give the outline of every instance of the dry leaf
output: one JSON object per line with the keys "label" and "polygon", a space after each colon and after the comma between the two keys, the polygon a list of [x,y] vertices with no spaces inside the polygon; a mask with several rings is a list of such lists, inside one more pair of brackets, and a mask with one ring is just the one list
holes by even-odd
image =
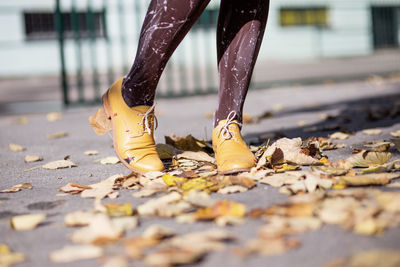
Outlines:
{"label": "dry leaf", "polygon": [[11,150],[15,152],[25,151],[26,149],[26,148],[20,145],[11,143],[12,144],[9,144],[10,151]]}
{"label": "dry leaf", "polygon": [[48,134],[46,135],[48,139],[56,139],[68,136],[68,133],[64,131],[60,131],[62,132],[52,133],[54,134]]}
{"label": "dry leaf", "polygon": [[112,217],[131,216],[133,213],[131,203],[126,203],[122,204],[116,203],[108,203],[104,204],[104,206],[106,209],[106,214]]}
{"label": "dry leaf", "polygon": [[64,218],[65,225],[70,226],[88,226],[95,216],[96,215],[92,212],[82,211],[75,211],[77,212],[68,213]]}
{"label": "dry leaf", "polygon": [[378,135],[382,133],[382,130],[380,129],[366,129],[362,131],[363,134],[370,135]]}
{"label": "dry leaf", "polygon": [[24,161],[27,163],[36,162],[38,161],[42,161],[43,159],[43,157],[34,155],[27,155],[24,157]]}
{"label": "dry leaf", "polygon": [[24,184],[19,184],[15,185],[8,189],[1,190],[0,193],[11,193],[21,191],[23,189],[31,189],[33,188],[32,184],[28,183],[22,183]]}
{"label": "dry leaf", "polygon": [[110,156],[108,157],[107,157],[100,159],[100,163],[103,164],[116,164],[120,163],[120,160],[115,156]]}
{"label": "dry leaf", "polygon": [[58,190],[62,192],[73,194],[76,194],[81,192],[87,189],[93,189],[89,186],[83,185],[75,183],[68,183],[68,184],[64,186],[59,188]]}
{"label": "dry leaf", "polygon": [[115,226],[107,215],[103,214],[96,214],[90,221],[89,225],[76,231],[72,234],[71,238],[75,243],[92,244],[96,245],[99,244],[105,244],[117,241],[121,236],[124,230]]}
{"label": "dry leaf", "polygon": [[398,130],[390,133],[391,135],[392,136],[398,138],[400,137],[400,130]]}
{"label": "dry leaf", "polygon": [[340,132],[336,132],[334,133],[329,136],[331,138],[329,139],[334,139],[341,140],[348,139],[350,136],[351,135],[346,133]]}
{"label": "dry leaf", "polygon": [[184,137],[180,137],[173,135],[169,136],[171,137],[165,136],[165,143],[182,150],[187,151],[198,151],[205,150],[207,146],[204,141],[199,140],[190,135]]}
{"label": "dry leaf", "polygon": [[148,255],[143,259],[145,263],[151,266],[172,266],[177,265],[194,263],[201,259],[204,254],[187,249],[183,248],[177,248],[171,247],[167,248],[156,250],[158,251],[153,252]]}
{"label": "dry leaf", "polygon": [[354,167],[369,167],[379,165],[381,165],[387,162],[391,157],[391,153],[387,152],[376,152],[365,150],[360,151],[360,152],[353,155],[349,158],[346,161]]}
{"label": "dry leaf", "polygon": [[17,118],[16,118],[15,122],[18,124],[28,124],[29,121],[28,117],[22,116]]}
{"label": "dry leaf", "polygon": [[318,160],[314,158],[303,153],[301,148],[302,142],[301,138],[295,138],[291,139],[285,138],[281,138],[269,147],[262,156],[257,165],[258,168],[265,165],[268,157],[272,157],[272,156],[277,149],[281,150],[283,154],[283,162],[292,163],[300,165],[312,165],[317,164],[315,165],[322,164]]}
{"label": "dry leaf", "polygon": [[75,167],[76,166],[72,161],[66,160],[58,160],[56,161],[50,162],[42,166],[42,168],[50,170]]}
{"label": "dry leaf", "polygon": [[203,161],[210,162],[214,164],[216,163],[216,160],[203,151],[196,151],[198,152],[190,151],[184,151],[184,152],[177,155],[178,160],[179,159],[183,158],[188,159],[199,161]]}
{"label": "dry leaf", "polygon": [[245,214],[246,210],[246,206],[242,204],[231,201],[225,200],[221,200],[217,202],[217,203],[210,207],[199,209],[197,210],[195,214],[195,218],[198,220],[211,220],[215,219],[219,217],[223,217],[227,216],[234,217],[243,217]]}
{"label": "dry leaf", "polygon": [[274,187],[280,187],[284,185],[286,185],[295,184],[300,178],[301,180],[301,176],[296,176],[289,173],[277,173],[279,174],[275,174],[268,176],[267,176],[259,180],[261,181],[258,182],[270,185]]}
{"label": "dry leaf", "polygon": [[118,174],[110,177],[98,183],[89,185],[91,189],[86,189],[81,193],[81,197],[86,198],[92,198],[101,199],[108,196],[110,199],[114,191],[113,188],[115,181],[123,176],[122,174]]}
{"label": "dry leaf", "polygon": [[81,260],[97,258],[103,255],[103,249],[99,247],[90,245],[76,245],[72,246],[66,246],[61,249],[52,252],[49,256],[50,260],[54,263],[67,263]]}
{"label": "dry leaf", "polygon": [[262,238],[251,240],[246,243],[244,247],[237,248],[233,251],[237,254],[242,257],[247,257],[254,254],[265,257],[276,255],[286,252],[286,251],[297,247],[301,244],[297,239],[293,239],[287,240],[281,237],[280,238],[276,238],[260,239]]}
{"label": "dry leaf", "polygon": [[225,194],[240,193],[247,191],[248,189],[245,187],[237,185],[232,185],[234,186],[229,186],[222,188],[217,191],[217,193],[221,194]]}
{"label": "dry leaf", "polygon": [[400,173],[381,173],[373,174],[375,173],[371,174],[367,174],[354,176],[343,176],[337,177],[337,181],[335,184],[335,188],[337,185],[342,186],[358,186],[379,185],[384,185],[389,183],[391,179],[392,179],[396,178],[400,176]]}
{"label": "dry leaf", "polygon": [[137,209],[138,214],[143,215],[156,215],[163,209],[165,209],[168,204],[181,200],[181,196],[178,192],[173,192],[169,194],[156,199],[152,199],[138,206]]}
{"label": "dry leaf", "polygon": [[10,219],[11,226],[16,230],[23,230],[21,231],[27,230],[31,230],[37,227],[40,223],[44,221],[47,215],[40,213],[37,214],[33,214],[21,215],[15,216]]}
{"label": "dry leaf", "polygon": [[396,138],[398,139],[391,139],[391,143],[392,141],[399,152],[400,152],[400,138]]}
{"label": "dry leaf", "polygon": [[154,239],[159,240],[171,237],[175,235],[174,231],[169,228],[159,225],[151,225],[145,229],[142,235],[145,238]]}
{"label": "dry leaf", "polygon": [[377,267],[375,266],[384,267],[396,267],[400,266],[400,251],[396,250],[390,250],[392,249],[384,250],[378,249],[376,250],[362,251],[355,254],[349,257],[341,259],[336,259],[324,265],[324,267]]}
{"label": "dry leaf", "polygon": [[89,156],[93,155],[97,155],[100,153],[96,150],[88,150],[84,152],[84,154]]}
{"label": "dry leaf", "polygon": [[48,113],[46,116],[46,119],[51,122],[53,122],[61,119],[62,118],[62,114],[58,112],[50,112],[52,113]]}
{"label": "dry leaf", "polygon": [[16,253],[12,252],[6,244],[4,244],[0,243],[0,266],[4,267],[11,266],[11,265],[23,262],[25,260],[25,256],[21,253]]}
{"label": "dry leaf", "polygon": [[194,190],[189,192],[183,196],[184,201],[188,202],[189,203],[194,206],[199,207],[209,207],[215,205],[218,200],[210,198],[209,194],[203,191],[198,191]]}
{"label": "dry leaf", "polygon": [[167,144],[157,144],[156,147],[157,152],[161,160],[165,160],[170,159],[174,156],[175,152],[175,148],[171,145]]}
{"label": "dry leaf", "polygon": [[112,125],[111,121],[107,115],[106,114],[103,108],[99,108],[94,115],[89,117],[89,122],[93,129],[96,133],[98,135],[104,135],[104,134],[112,129]]}

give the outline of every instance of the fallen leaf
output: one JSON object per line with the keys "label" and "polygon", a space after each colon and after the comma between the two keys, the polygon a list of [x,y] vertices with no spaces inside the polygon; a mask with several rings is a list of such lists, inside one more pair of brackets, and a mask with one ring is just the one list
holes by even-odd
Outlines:
{"label": "fallen leaf", "polygon": [[233,217],[243,217],[245,214],[246,210],[246,206],[242,204],[231,201],[225,200],[221,200],[217,202],[217,203],[210,207],[199,209],[197,210],[195,214],[195,218],[198,220],[212,220],[217,218],[220,217],[228,216]]}
{"label": "fallen leaf", "polygon": [[174,156],[175,152],[176,149],[171,145],[167,144],[157,144],[156,147],[157,152],[161,160],[165,160],[170,159]]}
{"label": "fallen leaf", "polygon": [[374,174],[368,174],[353,176],[343,176],[337,177],[337,182],[336,180],[335,186],[337,185],[348,186],[358,186],[379,185],[384,185],[389,183],[391,179],[398,178],[400,175],[400,173],[376,173],[378,174],[372,173]]}
{"label": "fallen leaf", "polygon": [[11,226],[16,230],[21,231],[27,230],[31,230],[37,227],[40,223],[44,221],[46,217],[46,215],[42,213],[37,213],[39,214],[34,214],[20,215],[12,217],[11,216],[10,222]]}
{"label": "fallen leaf", "polygon": [[346,160],[346,161],[354,167],[368,167],[377,165],[381,165],[387,162],[391,157],[391,153],[387,152],[376,152],[365,150],[363,150],[358,153],[354,154]]}
{"label": "fallen leaf", "polygon": [[38,161],[42,161],[43,159],[43,157],[34,155],[27,155],[24,157],[24,161],[27,163],[36,162]]}
{"label": "fallen leaf", "polygon": [[46,119],[51,122],[53,122],[61,119],[62,118],[62,114],[58,112],[50,112],[52,113],[48,113],[46,116]]}
{"label": "fallen leaf", "polygon": [[73,194],[76,194],[81,192],[87,189],[92,189],[92,187],[75,183],[68,183],[68,184],[64,186],[59,188],[58,190],[62,192]]}
{"label": "fallen leaf", "polygon": [[171,137],[165,136],[165,143],[173,146],[184,151],[200,151],[204,150],[208,147],[207,146],[204,141],[202,141],[193,137],[192,135],[188,135],[184,137],[180,137],[173,135],[169,136]]}
{"label": "fallen leaf", "polygon": [[117,157],[113,156],[108,156],[110,157],[107,157],[100,159],[100,163],[103,164],[116,164],[120,163],[120,161]]}
{"label": "fallen leaf", "polygon": [[80,226],[88,226],[95,216],[95,213],[86,211],[75,211],[77,212],[68,213],[64,218],[64,222],[66,226],[73,226],[71,227]]}
{"label": "fallen leaf", "polygon": [[82,190],[81,197],[84,198],[91,198],[102,199],[108,196],[110,199],[114,192],[113,187],[115,183],[115,181],[124,176],[121,174],[116,174],[98,183],[89,185],[91,189],[87,189],[83,191]]}
{"label": "fallen leaf", "polygon": [[393,132],[390,132],[391,136],[398,138],[400,137],[400,130],[397,130]]}
{"label": "fallen leaf", "polygon": [[278,238],[272,238],[264,239],[260,238],[248,241],[243,247],[239,247],[234,250],[234,253],[240,256],[245,258],[249,256],[254,254],[265,257],[281,254],[291,249],[298,247],[301,243],[296,239],[291,239],[287,240],[282,237]]}
{"label": "fallen leaf", "polygon": [[199,161],[203,161],[210,162],[214,164],[216,163],[216,160],[203,151],[196,151],[198,152],[192,151],[184,151],[184,152],[177,155],[178,160],[179,159],[183,158],[188,159]]}
{"label": "fallen leaf", "polygon": [[50,170],[75,167],[76,166],[72,161],[66,160],[58,160],[56,161],[50,162],[42,166],[42,168]]}
{"label": "fallen leaf", "polygon": [[177,248],[171,247],[167,248],[159,249],[147,255],[143,260],[145,263],[151,266],[171,266],[185,264],[195,263],[203,257],[205,253],[201,253],[193,251],[183,248]]}
{"label": "fallen leaf", "polygon": [[145,229],[142,235],[145,238],[154,239],[159,240],[171,237],[175,235],[174,231],[169,228],[159,225],[154,224],[156,225],[151,225]]}
{"label": "fallen leaf", "polygon": [[274,187],[280,187],[284,185],[286,185],[295,184],[301,177],[293,175],[292,175],[289,173],[277,173],[279,174],[275,174],[268,176],[267,176],[259,180],[260,183],[262,183],[270,185]]}
{"label": "fallen leaf", "polygon": [[283,203],[285,204],[278,205],[274,205],[266,209],[265,212],[266,215],[275,215],[293,217],[308,217],[312,216],[315,208],[313,204],[314,203]]}
{"label": "fallen leaf", "polygon": [[179,201],[182,198],[180,194],[176,192],[171,192],[169,194],[156,199],[152,199],[138,206],[137,209],[138,214],[143,215],[156,215],[163,209],[164,209],[171,203]]}
{"label": "fallen leaf", "polygon": [[222,188],[217,191],[217,193],[221,194],[225,194],[240,193],[247,191],[248,189],[245,187],[237,185],[232,185],[234,186],[229,186]]}
{"label": "fallen leaf", "polygon": [[21,253],[16,253],[12,252],[6,244],[4,244],[0,243],[0,266],[5,267],[25,261],[25,256]]}
{"label": "fallen leaf", "polygon": [[377,266],[382,267],[396,267],[400,266],[400,251],[396,250],[386,249],[388,250],[377,249],[375,250],[361,251],[351,256],[346,258],[336,259],[325,264],[324,263],[324,267],[373,267]]}
{"label": "fallen leaf", "polygon": [[100,153],[96,150],[88,150],[84,152],[84,154],[89,156],[93,155],[97,155]]}
{"label": "fallen leaf", "polygon": [[28,117],[22,116],[20,117],[19,117],[14,121],[18,124],[28,124],[29,120]]}
{"label": "fallen leaf", "polygon": [[350,136],[351,135],[346,133],[340,132],[336,132],[334,133],[329,136],[331,138],[329,139],[334,139],[341,140],[348,139]]}
{"label": "fallen leaf", "polygon": [[400,138],[396,138],[398,139],[391,139],[391,143],[392,141],[399,152],[400,152]]}
{"label": "fallen leaf", "polygon": [[47,136],[47,139],[56,139],[68,136],[68,133],[64,131],[60,131],[62,132],[51,133],[53,134],[49,134],[45,135]]}
{"label": "fallen leaf", "polygon": [[103,135],[112,129],[112,125],[111,120],[106,114],[103,108],[99,108],[94,115],[89,117],[89,122],[93,129],[97,135]]}
{"label": "fallen leaf", "polygon": [[67,263],[80,260],[91,259],[97,258],[103,255],[103,249],[100,247],[89,245],[75,245],[73,246],[66,246],[61,249],[52,252],[49,256],[50,260],[54,263]]}
{"label": "fallen leaf", "polygon": [[104,214],[97,214],[90,220],[89,225],[74,232],[71,237],[72,241],[78,243],[98,245],[103,244],[111,243],[117,241],[122,235],[123,231],[120,227],[116,227],[108,216]]}
{"label": "fallen leaf", "polygon": [[8,189],[1,190],[0,193],[11,193],[21,191],[23,189],[31,189],[33,188],[32,184],[28,183],[22,183],[24,184],[19,184],[15,185]]}
{"label": "fallen leaf", "polygon": [[122,204],[116,203],[106,203],[104,205],[106,209],[106,214],[112,217],[131,216],[133,213],[131,203],[126,203]]}
{"label": "fallen leaf", "polygon": [[162,178],[166,185],[171,186],[177,186],[178,184],[180,185],[187,181],[188,179],[184,177],[180,177],[174,176],[167,174],[166,174],[162,176]]}
{"label": "fallen leaf", "polygon": [[26,148],[20,145],[11,143],[12,144],[9,144],[10,151],[11,150],[15,152],[25,151],[26,149]]}
{"label": "fallen leaf", "polygon": [[249,114],[244,113],[242,117],[242,120],[243,124],[250,124],[257,123],[259,122],[259,118],[255,116],[252,116]]}
{"label": "fallen leaf", "polygon": [[382,133],[382,130],[380,129],[366,129],[362,131],[363,134],[370,135],[378,135]]}
{"label": "fallen leaf", "polygon": [[287,139],[289,138],[282,138],[278,140],[267,149],[262,156],[257,165],[258,168],[265,165],[267,161],[267,158],[272,156],[277,149],[281,150],[283,153],[283,161],[288,163],[292,163],[300,165],[305,165],[322,164],[318,160],[314,158],[303,153],[301,148],[302,142],[301,138]]}

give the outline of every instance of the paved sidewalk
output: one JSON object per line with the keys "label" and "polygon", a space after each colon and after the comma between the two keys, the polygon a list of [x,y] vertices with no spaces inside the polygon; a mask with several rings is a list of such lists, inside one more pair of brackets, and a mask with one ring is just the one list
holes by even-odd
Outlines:
{"label": "paved sidewalk", "polygon": [[[88,118],[97,108],[74,109],[65,111],[61,120],[53,122],[46,121],[45,114],[27,114],[28,124],[16,124],[17,116],[0,116],[0,189],[4,189],[20,183],[33,183],[33,189],[14,193],[0,194],[0,243],[6,243],[15,251],[23,253],[27,256],[27,261],[17,266],[54,266],[47,258],[50,252],[72,243],[67,237],[76,229],[65,227],[63,222],[65,213],[93,207],[93,200],[74,196],[56,197],[58,188],[70,182],[78,182],[82,184],[92,184],[118,173],[130,173],[121,165],[103,165],[93,162],[94,159],[113,155],[111,138],[107,136],[98,137],[88,125]],[[350,155],[352,146],[367,140],[390,139],[390,131],[400,130],[400,110],[392,117],[385,116],[387,110],[400,106],[400,80],[394,78],[390,80],[374,79],[367,81],[250,91],[244,112],[255,117],[269,111],[275,114],[271,117],[243,127],[243,132],[247,141],[256,144],[265,141],[269,137],[280,134],[292,137],[326,136],[334,131],[325,131],[324,128],[337,128],[357,132],[344,142],[350,147],[326,152],[332,162]],[[400,249],[400,228],[392,229],[377,237],[363,236],[344,231],[339,227],[325,225],[322,229],[299,235],[301,246],[284,254],[267,258],[253,257],[244,261],[233,255],[229,249],[211,254],[195,266],[293,266],[300,267],[321,266],[327,261],[352,254],[362,250],[378,248],[391,248]],[[156,132],[157,142],[164,142],[163,137],[174,133],[178,135],[191,134],[198,138],[210,139],[212,128],[212,119],[204,116],[215,109],[217,101],[216,96],[199,96],[190,98],[158,100],[157,108],[159,127]],[[222,196],[226,198],[247,204],[248,209],[268,206],[284,201],[288,196],[279,193],[277,189],[260,184],[257,188],[244,193]],[[157,223],[170,227],[179,233],[208,229],[214,225],[210,222],[187,224],[179,224],[172,219],[149,218],[140,222],[140,227],[128,233],[128,237],[137,234],[151,224]],[[19,232],[11,229],[8,220],[12,215],[43,212],[49,217],[44,224],[32,231]],[[61,159],[68,155],[79,166],[71,169],[51,170],[36,169],[28,172],[22,171],[41,163],[25,163],[23,159],[26,154],[40,155],[44,157],[44,163]],[[246,219],[245,224],[227,228],[238,236],[241,244],[257,235],[257,230],[263,223],[259,220]],[[116,202],[130,202],[135,206],[147,200],[131,197],[132,191],[122,190]],[[86,260],[67,265],[60,264],[56,266],[98,266],[102,264],[95,260]],[[369,136],[362,134],[361,130],[377,127],[383,130],[379,136]],[[45,134],[66,131],[70,134],[64,138],[48,140]],[[8,147],[9,143],[16,143],[28,148],[23,152],[11,152]],[[94,149],[100,152],[99,156],[89,157],[82,153]],[[339,115],[337,120],[324,121],[322,117],[328,115]],[[393,159],[400,159],[400,153],[392,149]],[[382,118],[371,121],[367,117],[376,116],[381,114]],[[222,197],[213,193],[212,198]],[[131,266],[140,266],[136,262]],[[103,202],[111,202],[108,198]]]}

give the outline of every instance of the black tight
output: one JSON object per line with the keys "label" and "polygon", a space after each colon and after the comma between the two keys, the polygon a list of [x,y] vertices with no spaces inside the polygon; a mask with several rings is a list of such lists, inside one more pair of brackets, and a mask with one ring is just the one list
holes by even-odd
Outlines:
{"label": "black tight", "polygon": [[[243,106],[249,85],[254,66],[262,40],[266,24],[269,5],[269,0],[221,0],[217,31],[217,42],[218,68],[220,76],[219,103],[215,116],[215,125],[221,120],[226,119],[230,111],[235,111],[237,120],[241,123]],[[210,0],[152,0],[146,15],[141,31],[137,53],[132,68],[123,82],[122,91],[123,97],[128,106],[153,105],[156,88],[162,73],[171,55],[206,7]]]}

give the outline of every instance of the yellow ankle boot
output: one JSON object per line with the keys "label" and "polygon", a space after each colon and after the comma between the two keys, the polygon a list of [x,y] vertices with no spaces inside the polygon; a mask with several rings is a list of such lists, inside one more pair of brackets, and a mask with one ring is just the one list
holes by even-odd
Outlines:
{"label": "yellow ankle boot", "polygon": [[249,149],[243,140],[239,129],[240,123],[233,119],[236,114],[233,110],[226,120],[221,120],[212,132],[212,141],[218,168],[218,172],[221,174],[226,174],[249,170],[256,165],[256,159],[253,153]]}
{"label": "yellow ankle boot", "polygon": [[142,106],[128,107],[122,97],[121,89],[123,78],[119,78],[108,90],[103,96],[103,104],[106,113],[112,121],[113,137],[113,141],[114,149],[118,157],[123,164],[132,171],[142,173],[149,171],[162,171],[164,166],[157,153],[153,134],[155,117],[154,112],[154,106]]}

